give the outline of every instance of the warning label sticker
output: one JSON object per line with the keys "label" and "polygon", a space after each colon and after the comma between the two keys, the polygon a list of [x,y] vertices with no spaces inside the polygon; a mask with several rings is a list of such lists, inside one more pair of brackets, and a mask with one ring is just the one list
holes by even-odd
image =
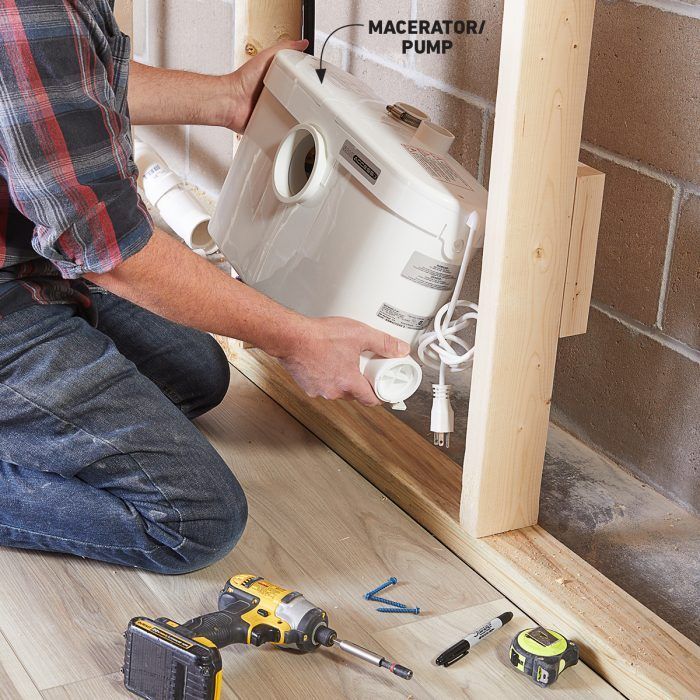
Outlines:
{"label": "warning label sticker", "polygon": [[424,330],[429,324],[432,317],[427,317],[418,315],[403,311],[383,302],[376,315],[382,319],[397,326],[414,330]]}
{"label": "warning label sticker", "polygon": [[459,271],[459,265],[446,263],[428,256],[418,251],[414,251],[401,273],[403,277],[429,288],[442,291],[449,291],[453,289],[456,283]]}
{"label": "warning label sticker", "polygon": [[444,156],[409,144],[402,144],[403,147],[430,176],[439,181],[452,186],[473,191],[473,189],[450,164]]}

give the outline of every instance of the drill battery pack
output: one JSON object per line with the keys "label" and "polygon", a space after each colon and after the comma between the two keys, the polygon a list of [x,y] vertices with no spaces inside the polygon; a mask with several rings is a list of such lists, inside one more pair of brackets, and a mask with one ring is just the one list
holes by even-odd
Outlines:
{"label": "drill battery pack", "polygon": [[133,693],[148,700],[219,700],[222,680],[222,665],[220,653],[217,647],[204,637],[189,638],[178,632],[179,625],[171,620],[161,619],[155,621],[144,617],[131,619],[126,634],[125,657],[123,670],[125,687]]}

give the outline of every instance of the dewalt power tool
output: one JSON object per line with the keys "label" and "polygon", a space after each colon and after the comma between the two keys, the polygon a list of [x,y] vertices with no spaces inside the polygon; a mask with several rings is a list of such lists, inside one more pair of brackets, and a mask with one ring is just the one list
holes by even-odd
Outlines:
{"label": "dewalt power tool", "polygon": [[562,672],[567,668],[576,664],[579,659],[579,650],[577,645],[559,633],[542,627],[523,630],[517,634],[511,643],[510,654],[510,661],[515,668],[530,677],[534,682],[543,687],[553,684]]}
{"label": "dewalt power tool", "polygon": [[357,645],[338,639],[335,631],[329,627],[327,613],[306,600],[302,594],[279,587],[260,577],[244,574],[231,577],[219,594],[218,611],[203,615],[181,625],[167,618],[150,619],[143,617],[132,618],[126,632],[125,660],[123,669],[125,688],[147,700],[218,700],[221,691],[222,669],[220,649],[231,644],[249,644],[255,646],[269,643],[306,652],[333,646],[406,679],[412,678],[413,672]]}

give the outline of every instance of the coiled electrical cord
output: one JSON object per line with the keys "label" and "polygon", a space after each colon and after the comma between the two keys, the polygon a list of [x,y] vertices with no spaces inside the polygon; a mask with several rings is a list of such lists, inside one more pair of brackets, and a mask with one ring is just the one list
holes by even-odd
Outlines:
{"label": "coiled electrical cord", "polygon": [[[468,219],[469,233],[456,284],[450,301],[437,312],[431,329],[425,331],[418,337],[417,355],[422,364],[439,371],[439,383],[433,385],[433,407],[431,413],[431,430],[434,434],[434,441],[436,445],[449,447],[449,435],[454,429],[453,411],[450,402],[450,385],[446,383],[446,374],[464,371],[473,365],[474,347],[459,335],[472,324],[476,324],[478,317],[478,307],[475,303],[459,299],[468,267],[474,254],[479,219],[477,213],[473,212]],[[465,309],[464,313],[455,318],[455,311]]]}

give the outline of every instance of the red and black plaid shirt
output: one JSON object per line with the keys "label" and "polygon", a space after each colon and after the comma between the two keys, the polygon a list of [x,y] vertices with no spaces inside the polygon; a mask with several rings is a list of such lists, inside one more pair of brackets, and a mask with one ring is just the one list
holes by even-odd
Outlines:
{"label": "red and black plaid shirt", "polygon": [[0,318],[34,303],[76,303],[90,316],[90,295],[80,278],[85,272],[105,273],[145,246],[152,233],[152,221],[138,195],[126,98],[129,60],[129,38],[120,32],[113,16],[113,0],[0,0]]}

